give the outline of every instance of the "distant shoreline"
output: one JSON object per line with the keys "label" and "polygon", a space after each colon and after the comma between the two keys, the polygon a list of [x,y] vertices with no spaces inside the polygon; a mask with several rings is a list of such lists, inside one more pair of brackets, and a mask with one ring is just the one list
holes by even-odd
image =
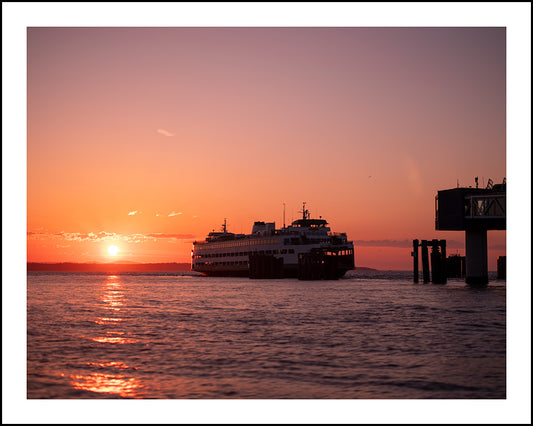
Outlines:
{"label": "distant shoreline", "polygon": [[[49,263],[27,262],[27,272],[127,272],[150,271],[191,271],[191,263],[118,263],[83,263],[65,262]],[[367,271],[378,271],[376,269],[365,267],[356,267],[356,270]]]}
{"label": "distant shoreline", "polygon": [[38,272],[44,271],[63,272],[126,272],[149,271],[191,271],[191,263],[76,263],[72,262],[50,263],[27,262],[27,272]]}

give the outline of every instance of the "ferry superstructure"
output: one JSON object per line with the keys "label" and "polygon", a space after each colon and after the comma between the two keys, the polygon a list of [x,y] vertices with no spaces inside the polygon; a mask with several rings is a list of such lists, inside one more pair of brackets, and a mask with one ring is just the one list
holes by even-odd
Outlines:
{"label": "ferry superstructure", "polygon": [[221,232],[210,232],[204,241],[194,241],[192,252],[192,270],[211,276],[250,276],[251,260],[258,257],[271,258],[281,265],[283,277],[296,277],[305,257],[318,256],[334,260],[334,272],[329,272],[336,278],[342,277],[348,270],[354,269],[354,246],[345,233],[332,233],[325,219],[312,219],[303,202],[302,218],[294,221],[290,226],[279,229],[275,229],[275,222],[256,221],[253,225],[251,234],[237,234],[228,232],[225,219]]}

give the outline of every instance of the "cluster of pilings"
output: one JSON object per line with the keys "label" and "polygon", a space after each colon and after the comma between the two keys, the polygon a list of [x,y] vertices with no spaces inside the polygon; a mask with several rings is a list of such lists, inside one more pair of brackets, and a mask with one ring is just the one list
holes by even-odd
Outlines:
{"label": "cluster of pilings", "polygon": [[[413,250],[412,254],[413,258],[413,278],[415,283],[419,283],[419,245],[421,248],[423,278],[423,282],[426,283],[430,282],[430,259],[431,261],[431,282],[437,284],[445,284],[447,281],[446,254],[446,240],[438,240],[434,239],[430,241],[426,240],[422,240],[420,245],[418,238],[413,241]],[[428,250],[429,245],[433,248],[429,257]]]}
{"label": "cluster of pilings", "polygon": [[447,278],[465,278],[466,274],[466,256],[454,255],[448,256],[446,263],[447,273]]}
{"label": "cluster of pilings", "polygon": [[309,253],[300,253],[298,260],[298,280],[330,280],[339,278],[337,269],[338,265],[338,256],[332,255],[328,255],[319,251],[313,251]]}
{"label": "cluster of pilings", "polygon": [[499,256],[497,259],[497,279],[506,279],[506,256]]}
{"label": "cluster of pilings", "polygon": [[251,254],[249,258],[249,278],[256,279],[262,279],[283,278],[284,274],[284,263],[283,258],[277,258],[272,255]]}

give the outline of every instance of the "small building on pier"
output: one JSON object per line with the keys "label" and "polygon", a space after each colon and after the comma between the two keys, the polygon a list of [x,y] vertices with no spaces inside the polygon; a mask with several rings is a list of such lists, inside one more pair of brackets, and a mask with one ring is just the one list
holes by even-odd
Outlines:
{"label": "small building on pier", "polygon": [[504,178],[503,183],[494,185],[490,179],[486,188],[478,188],[476,179],[476,188],[457,188],[439,191],[435,199],[435,230],[465,231],[466,283],[483,285],[488,283],[487,240],[487,230],[506,230],[506,183]]}

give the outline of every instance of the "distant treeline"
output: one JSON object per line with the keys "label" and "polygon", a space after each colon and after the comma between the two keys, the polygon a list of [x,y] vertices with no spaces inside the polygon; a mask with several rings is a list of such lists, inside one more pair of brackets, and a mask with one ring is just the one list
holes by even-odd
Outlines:
{"label": "distant treeline", "polygon": [[63,263],[39,263],[27,262],[27,271],[52,271],[56,272],[60,271],[89,272],[120,272],[153,271],[190,271],[192,266],[188,263],[143,263],[139,264],[133,263],[111,263],[107,264],[103,263],[71,263],[67,262]]}

